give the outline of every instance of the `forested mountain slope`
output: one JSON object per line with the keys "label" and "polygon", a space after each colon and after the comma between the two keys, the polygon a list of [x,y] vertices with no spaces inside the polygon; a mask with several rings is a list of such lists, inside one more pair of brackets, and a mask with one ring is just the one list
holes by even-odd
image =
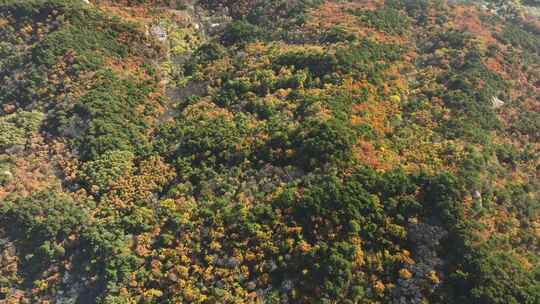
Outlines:
{"label": "forested mountain slope", "polygon": [[0,303],[389,303],[540,304],[540,1],[348,0],[92,0],[0,0]]}

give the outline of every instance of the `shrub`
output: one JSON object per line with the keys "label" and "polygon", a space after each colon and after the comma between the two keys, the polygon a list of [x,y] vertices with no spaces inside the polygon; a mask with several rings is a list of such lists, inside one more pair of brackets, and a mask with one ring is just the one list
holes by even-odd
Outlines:
{"label": "shrub", "polygon": [[97,194],[101,194],[108,190],[111,185],[121,176],[128,176],[133,173],[133,162],[134,156],[132,152],[115,150],[113,151],[107,151],[103,154],[99,155],[97,159],[83,164],[81,173],[84,183],[90,191]]}
{"label": "shrub", "polygon": [[507,24],[503,29],[503,30],[500,34],[496,36],[502,43],[510,44],[515,47],[522,48],[532,53],[536,53],[540,52],[540,37],[523,29],[516,25],[512,24]]}
{"label": "shrub", "polygon": [[0,227],[8,232],[9,237],[18,241],[19,249],[22,256],[26,256],[22,266],[29,279],[33,279],[50,266],[52,262],[63,256],[65,252],[64,244],[69,235],[78,233],[88,221],[88,213],[87,206],[76,202],[66,194],[53,191],[42,191],[34,193],[30,196],[17,198],[13,201],[4,201],[0,208]]}
{"label": "shrub", "polygon": [[471,291],[472,299],[475,303],[503,304],[510,303],[537,303],[540,299],[540,292],[537,279],[540,274],[537,270],[525,270],[519,260],[510,252],[498,252],[491,249],[484,248],[476,252],[474,259],[474,269],[472,273],[474,277],[474,281],[475,285]]}
{"label": "shrub", "polygon": [[40,128],[44,115],[39,112],[32,112],[20,111],[15,113],[0,117],[0,148],[6,148],[15,145],[24,145],[32,133],[36,132]]}
{"label": "shrub", "polygon": [[4,224],[9,224],[9,231],[37,247],[46,241],[59,241],[66,238],[69,234],[77,230],[84,221],[87,215],[85,209],[80,206],[67,195],[56,192],[49,192],[45,191],[35,193],[29,197],[23,198],[19,198],[12,202],[7,202],[1,206],[0,215]]}
{"label": "shrub", "polygon": [[109,70],[102,70],[95,74],[95,84],[73,105],[63,105],[56,108],[53,115],[49,116],[49,123],[64,135],[70,137],[74,146],[83,160],[95,160],[103,153],[116,150],[133,152],[137,154],[144,154],[149,144],[148,129],[152,126],[148,117],[155,114],[157,104],[148,101],[147,96],[154,88],[147,83],[138,83],[131,79],[120,79]]}
{"label": "shrub", "polygon": [[235,21],[228,25],[221,37],[220,42],[226,46],[239,45],[241,46],[248,43],[254,42],[264,37],[262,32],[259,27],[248,22],[244,21]]}
{"label": "shrub", "polygon": [[360,17],[361,20],[369,26],[373,27],[380,31],[393,34],[404,34],[410,26],[409,17],[403,14],[401,14],[399,10],[390,7],[386,7],[381,9],[373,11],[353,11],[354,14]]}
{"label": "shrub", "polygon": [[338,161],[347,161],[351,155],[352,148],[356,138],[354,133],[348,125],[341,121],[336,119],[331,119],[327,121],[319,121],[315,119],[309,119],[301,125],[295,137],[295,146],[298,147],[297,156],[301,163],[308,167],[317,167],[329,162]]}
{"label": "shrub", "polygon": [[289,52],[282,54],[273,61],[274,70],[279,70],[280,67],[285,66],[293,66],[297,70],[301,70],[305,69],[308,70],[313,78],[323,76],[337,71],[338,63],[337,59],[333,55],[324,52],[307,50],[308,51],[294,52]]}

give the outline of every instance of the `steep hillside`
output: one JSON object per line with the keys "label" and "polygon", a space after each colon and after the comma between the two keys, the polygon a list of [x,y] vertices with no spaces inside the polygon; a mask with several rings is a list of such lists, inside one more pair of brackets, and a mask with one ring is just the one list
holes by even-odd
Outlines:
{"label": "steep hillside", "polygon": [[0,303],[385,303],[540,304],[540,26],[538,1],[322,0],[94,0],[0,0]]}

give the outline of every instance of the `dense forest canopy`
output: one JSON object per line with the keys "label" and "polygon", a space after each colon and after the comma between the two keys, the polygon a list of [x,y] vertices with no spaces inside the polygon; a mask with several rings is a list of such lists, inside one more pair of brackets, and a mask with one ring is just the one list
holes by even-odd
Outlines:
{"label": "dense forest canopy", "polygon": [[345,0],[0,0],[0,303],[345,303],[356,304],[381,303],[540,304],[540,1]]}

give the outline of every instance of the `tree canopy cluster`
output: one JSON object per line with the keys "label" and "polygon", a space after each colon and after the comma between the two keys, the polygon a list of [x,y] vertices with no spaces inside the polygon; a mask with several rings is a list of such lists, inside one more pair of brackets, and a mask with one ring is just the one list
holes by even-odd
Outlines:
{"label": "tree canopy cluster", "polygon": [[503,4],[496,1],[360,0],[225,0],[97,1],[68,0],[0,0],[0,303],[345,303],[356,304],[381,303],[540,304],[540,24],[528,6],[538,6],[537,0]]}

